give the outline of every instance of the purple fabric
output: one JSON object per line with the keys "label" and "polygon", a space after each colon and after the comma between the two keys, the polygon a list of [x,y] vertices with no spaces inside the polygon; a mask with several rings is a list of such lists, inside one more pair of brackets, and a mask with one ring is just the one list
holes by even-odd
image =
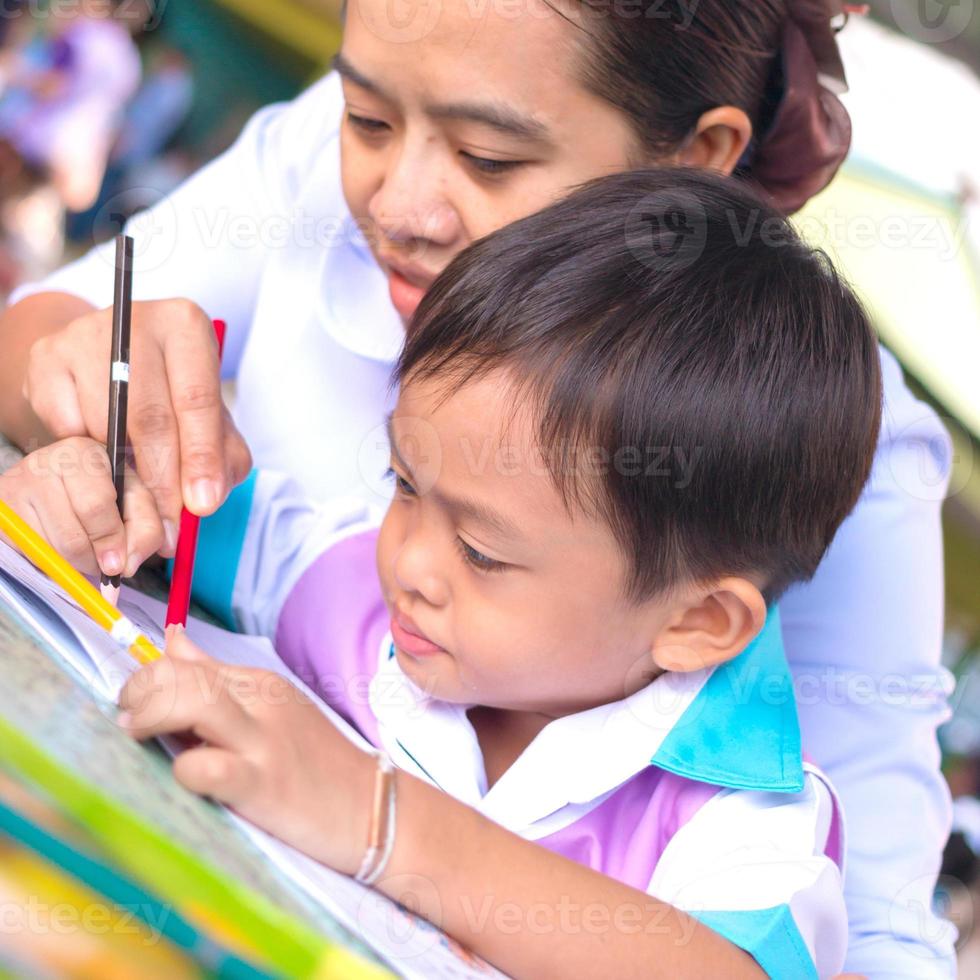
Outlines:
{"label": "purple fabric", "polygon": [[537,841],[551,850],[641,890],[647,890],[656,866],[666,846],[681,827],[689,821],[705,803],[720,791],[719,787],[691,780],[650,766],[615,790],[603,803],[569,826]]}
{"label": "purple fabric", "polygon": [[306,571],[290,594],[280,615],[275,640],[277,651],[284,662],[330,706],[351,724],[373,745],[379,745],[377,721],[369,705],[368,686],[377,669],[379,648],[389,627],[389,619],[379,587],[375,563],[377,531],[371,530],[345,539],[327,551]]}
{"label": "purple fabric", "polygon": [[844,847],[843,829],[841,818],[841,809],[836,797],[833,797],[833,807],[831,823],[824,852],[827,857],[835,863],[838,867],[842,867]]}

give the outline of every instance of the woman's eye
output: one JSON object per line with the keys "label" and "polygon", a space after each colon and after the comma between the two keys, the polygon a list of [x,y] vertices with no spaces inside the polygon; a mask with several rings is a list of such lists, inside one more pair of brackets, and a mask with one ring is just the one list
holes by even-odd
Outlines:
{"label": "woman's eye", "polygon": [[371,135],[376,135],[383,132],[389,128],[387,123],[376,119],[355,114],[348,110],[347,117],[351,125],[365,133]]}
{"label": "woman's eye", "polygon": [[412,497],[416,496],[415,489],[409,481],[396,472],[393,468],[389,468],[385,474],[385,478],[394,480],[396,489],[396,493],[402,496]]}
{"label": "woman's eye", "polygon": [[505,160],[498,160],[476,156],[465,151],[460,151],[462,156],[479,172],[486,175],[495,176],[511,171],[522,165],[523,161]]}
{"label": "woman's eye", "polygon": [[506,564],[491,558],[485,555],[473,548],[460,538],[457,538],[462,556],[467,563],[481,571],[499,571],[506,567]]}

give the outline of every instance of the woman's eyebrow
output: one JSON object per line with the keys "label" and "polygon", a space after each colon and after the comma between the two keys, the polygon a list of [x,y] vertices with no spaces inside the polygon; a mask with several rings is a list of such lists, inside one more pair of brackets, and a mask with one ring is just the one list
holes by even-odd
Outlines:
{"label": "woman's eyebrow", "polygon": [[334,57],[332,63],[332,69],[337,71],[339,75],[380,98],[390,101],[390,98],[383,88],[352,65],[342,53],[338,52]]}
{"label": "woman's eyebrow", "polygon": [[426,114],[435,119],[460,120],[473,122],[487,126],[503,134],[525,140],[543,142],[549,138],[549,130],[543,123],[529,115],[522,113],[508,105],[496,102],[455,102],[435,104],[426,106]]}
{"label": "woman's eyebrow", "polygon": [[[546,142],[549,137],[549,130],[542,122],[504,103],[473,101],[429,104],[425,108],[425,113],[433,119],[467,121],[487,126],[505,135],[527,141]],[[385,89],[354,66],[340,51],[333,59],[333,68],[344,78],[368,92],[389,102],[394,101]]]}

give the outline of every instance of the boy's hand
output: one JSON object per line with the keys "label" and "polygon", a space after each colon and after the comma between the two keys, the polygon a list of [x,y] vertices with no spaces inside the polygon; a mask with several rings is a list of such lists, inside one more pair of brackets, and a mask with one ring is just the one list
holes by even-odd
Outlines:
{"label": "boy's hand", "polygon": [[125,522],[119,516],[109,460],[104,446],[87,438],[75,437],[60,441],[30,454],[0,477],[0,497],[64,557],[85,574],[133,575],[145,559],[157,552],[172,555],[177,533],[171,526],[166,533],[152,496],[133,471],[127,470],[124,506]]}
{"label": "boy's hand", "polygon": [[224,803],[250,821],[329,866],[351,875],[357,870],[366,850],[376,762],[344,736],[309,699],[282,677],[271,672],[227,666],[202,653],[183,633],[170,631],[166,657],[138,671],[120,693],[120,724],[139,740],[171,733],[191,733],[203,742],[182,752],[174,762],[174,775],[186,788]]}

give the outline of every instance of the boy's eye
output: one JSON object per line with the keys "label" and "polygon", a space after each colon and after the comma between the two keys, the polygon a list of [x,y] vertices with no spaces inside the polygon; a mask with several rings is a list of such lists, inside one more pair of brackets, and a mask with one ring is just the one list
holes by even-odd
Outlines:
{"label": "boy's eye", "polygon": [[373,118],[358,115],[348,110],[347,113],[347,118],[351,125],[360,130],[365,134],[376,135],[383,132],[389,128],[387,123]]}
{"label": "boy's eye", "polygon": [[473,548],[459,537],[457,539],[462,556],[466,562],[475,568],[481,571],[499,571],[506,567],[506,564],[491,558],[485,555]]}
{"label": "boy's eye", "polygon": [[408,480],[396,472],[393,468],[389,468],[385,474],[385,478],[394,480],[397,494],[403,496],[412,497],[416,496],[415,489]]}
{"label": "boy's eye", "polygon": [[462,157],[468,161],[474,168],[484,175],[495,176],[508,172],[522,165],[523,161],[507,160],[498,160],[476,156],[465,151],[460,151]]}

